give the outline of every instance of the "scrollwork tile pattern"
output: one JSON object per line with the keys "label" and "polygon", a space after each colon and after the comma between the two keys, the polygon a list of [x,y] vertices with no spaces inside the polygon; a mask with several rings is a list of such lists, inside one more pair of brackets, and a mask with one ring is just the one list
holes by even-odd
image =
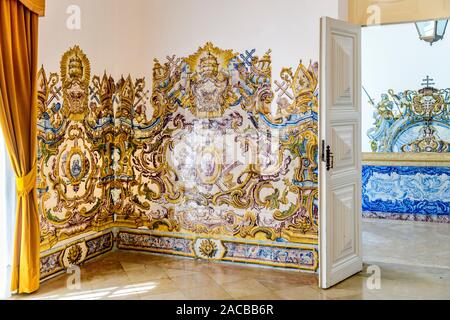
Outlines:
{"label": "scrollwork tile pattern", "polygon": [[[112,229],[119,230],[116,241],[119,247],[187,255],[204,259],[219,259],[299,268],[315,271],[318,267],[316,247],[318,230],[317,190],[318,158],[317,125],[318,99],[317,62],[305,67],[301,62],[296,69],[284,68],[280,74],[281,81],[272,81],[271,50],[259,57],[254,54],[255,50],[241,54],[215,47],[212,43],[207,43],[188,57],[168,57],[164,63],[154,59],[152,90],[147,89],[145,79],[134,79],[130,76],[115,80],[110,75],[91,76],[91,63],[79,46],[72,47],[62,56],[60,73],[48,73],[42,68],[39,73],[38,116],[38,184],[42,251],[47,253],[65,243],[74,243],[83,235]],[[60,256],[79,264],[106,246],[102,243],[82,242],[77,248],[64,249]],[[50,254],[41,259],[44,277],[61,267]]]}
{"label": "scrollwork tile pattern", "polygon": [[364,216],[370,218],[384,218],[398,220],[426,221],[441,222],[449,222],[450,210],[450,168],[446,167],[401,167],[363,166],[363,206]]}

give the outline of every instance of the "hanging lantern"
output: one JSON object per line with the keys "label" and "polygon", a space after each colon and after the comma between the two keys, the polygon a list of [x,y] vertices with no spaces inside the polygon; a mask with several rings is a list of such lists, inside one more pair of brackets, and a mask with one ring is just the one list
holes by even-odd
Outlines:
{"label": "hanging lantern", "polygon": [[449,20],[431,20],[433,21],[415,22],[420,39],[430,43],[431,46],[433,43],[443,39],[446,29]]}

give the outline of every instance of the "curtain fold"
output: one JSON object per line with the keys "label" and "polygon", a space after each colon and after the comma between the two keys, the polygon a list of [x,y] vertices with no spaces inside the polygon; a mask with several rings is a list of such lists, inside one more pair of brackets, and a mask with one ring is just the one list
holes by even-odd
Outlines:
{"label": "curtain fold", "polygon": [[36,191],[37,131],[37,116],[36,112],[37,92],[37,77],[38,15],[16,0],[0,0],[0,122],[13,169],[16,176],[17,201],[16,212],[16,227],[15,231],[12,270],[12,280],[11,291],[19,293],[30,293],[36,291],[39,287],[40,272],[39,267],[40,243],[40,233]]}
{"label": "curtain fold", "polygon": [[22,4],[26,6],[28,9],[37,14],[40,16],[44,16],[45,14],[45,0],[19,0]]}

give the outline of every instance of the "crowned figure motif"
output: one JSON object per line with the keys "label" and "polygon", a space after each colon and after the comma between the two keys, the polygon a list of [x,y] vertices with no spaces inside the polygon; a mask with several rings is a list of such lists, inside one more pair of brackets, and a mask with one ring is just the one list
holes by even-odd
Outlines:
{"label": "crowned figure motif", "polygon": [[[213,47],[211,43],[207,43],[205,47],[200,49],[196,55],[187,58],[192,67],[192,61],[196,61],[189,79],[188,87],[190,90],[190,101],[191,109],[197,117],[204,118],[214,118],[221,117],[226,109],[228,108],[230,99],[232,95],[230,75],[223,69],[227,67],[233,55],[228,52],[222,52],[218,49]],[[222,60],[220,64],[219,58]]]}
{"label": "crowned figure motif", "polygon": [[217,117],[222,115],[221,109],[225,104],[227,89],[229,83],[225,74],[219,71],[219,65],[216,58],[208,51],[205,57],[201,58],[198,70],[191,79],[192,99],[196,107],[196,112],[199,117]]}
{"label": "crowned figure motif", "polygon": [[83,51],[77,46],[66,52],[62,58],[61,63],[61,73],[63,85],[64,106],[63,113],[64,115],[72,120],[79,121],[83,120],[88,111],[87,104],[88,106],[88,94],[90,79],[90,63]]}

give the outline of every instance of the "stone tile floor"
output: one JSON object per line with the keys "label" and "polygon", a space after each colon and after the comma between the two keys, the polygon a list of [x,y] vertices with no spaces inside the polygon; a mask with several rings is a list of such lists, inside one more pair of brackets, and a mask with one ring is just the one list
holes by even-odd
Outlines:
{"label": "stone tile floor", "polygon": [[381,268],[381,288],[377,290],[370,290],[367,284],[371,282],[371,275],[364,271],[328,290],[318,289],[316,275],[294,271],[255,267],[244,265],[226,264],[133,252],[114,252],[85,264],[81,270],[81,289],[69,290],[67,286],[70,275],[63,275],[43,283],[39,291],[31,295],[14,296],[13,299],[68,299],[72,300],[93,299],[173,300],[186,299],[224,300],[228,299],[251,300],[277,300],[284,299],[303,300],[342,299],[450,299],[449,231],[447,225],[429,224],[422,226],[405,223],[378,221],[364,221],[364,246],[366,266],[374,264]]}
{"label": "stone tile floor", "polygon": [[371,262],[379,262],[438,268],[450,268],[450,224],[444,223],[407,222],[403,221],[364,219],[363,224],[363,247],[364,261]]}

